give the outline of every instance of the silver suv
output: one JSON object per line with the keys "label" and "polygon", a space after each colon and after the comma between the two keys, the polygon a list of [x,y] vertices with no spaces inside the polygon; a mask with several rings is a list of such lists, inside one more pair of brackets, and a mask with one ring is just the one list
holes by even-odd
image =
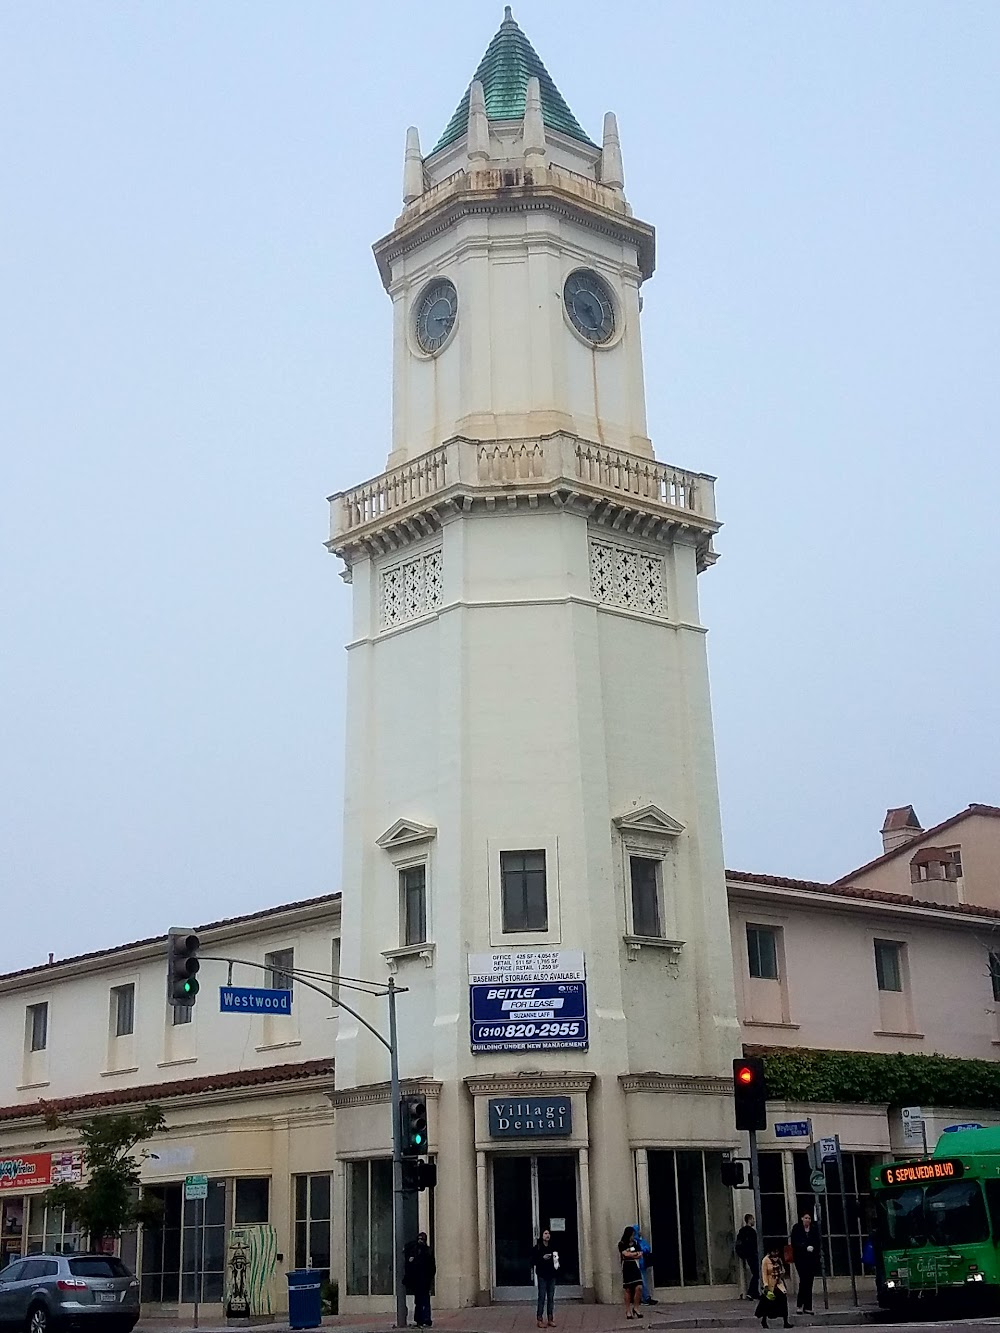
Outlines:
{"label": "silver suv", "polygon": [[105,1330],[109,1333],[130,1333],[140,1316],[139,1286],[135,1277],[116,1256],[103,1254],[39,1254],[15,1260],[0,1270],[0,1327],[15,1327],[31,1333],[48,1333],[72,1327]]}

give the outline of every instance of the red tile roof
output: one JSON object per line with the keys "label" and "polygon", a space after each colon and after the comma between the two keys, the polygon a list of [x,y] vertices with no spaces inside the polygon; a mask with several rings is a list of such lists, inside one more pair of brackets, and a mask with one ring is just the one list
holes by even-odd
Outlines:
{"label": "red tile roof", "polygon": [[171,1098],[236,1088],[246,1088],[305,1079],[333,1078],[334,1060],[330,1058],[252,1069],[237,1070],[199,1077],[125,1088],[117,1088],[60,1099],[44,1100],[0,1108],[0,1122],[87,1110],[98,1111],[117,1106],[152,1103]]}
{"label": "red tile roof", "polygon": [[844,884],[840,881],[833,883],[799,880],[776,876],[728,870],[726,876],[728,881],[801,890],[818,893],[837,898],[864,900],[914,908],[928,909],[983,918],[1000,919],[1000,910],[966,903],[934,903],[905,894],[893,893]]}
{"label": "red tile roof", "polygon": [[880,866],[910,850],[922,842],[951,828],[963,820],[973,815],[1000,818],[1000,807],[975,803],[971,803],[967,808],[939,824],[918,834],[900,846],[878,857],[835,881],[837,885],[849,883],[874,868]]}
{"label": "red tile roof", "polygon": [[[166,943],[167,935],[163,934],[73,956],[34,966],[0,974],[0,982],[34,974],[40,974],[69,965],[112,956],[137,948],[161,942]],[[263,920],[283,913],[334,902],[341,899],[340,891],[219,920],[195,927],[200,934],[257,920]]]}

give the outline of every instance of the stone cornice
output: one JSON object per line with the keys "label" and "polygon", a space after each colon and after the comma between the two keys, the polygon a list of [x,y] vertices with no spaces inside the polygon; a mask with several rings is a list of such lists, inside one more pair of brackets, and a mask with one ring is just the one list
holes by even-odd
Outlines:
{"label": "stone cornice", "polygon": [[625,1094],[636,1093],[696,1093],[719,1096],[732,1096],[732,1077],[664,1074],[653,1071],[645,1073],[619,1075],[619,1082]]}
{"label": "stone cornice", "polygon": [[489,1096],[506,1096],[587,1093],[596,1075],[588,1071],[573,1071],[560,1073],[505,1073],[470,1075],[463,1080],[474,1097]]}
{"label": "stone cornice", "polygon": [[[390,1100],[390,1085],[387,1081],[381,1083],[330,1091],[328,1095],[332,1105],[336,1109],[384,1104]],[[430,1100],[440,1099],[442,1085],[441,1081],[427,1078],[414,1078],[400,1080],[401,1092],[413,1095],[421,1095]]]}
{"label": "stone cornice", "polygon": [[[547,211],[587,227],[620,242],[624,241],[635,246],[642,278],[650,278],[655,264],[655,232],[653,227],[624,212],[607,207],[595,197],[587,198],[567,178],[559,178],[553,173],[553,181],[536,185],[530,183],[496,188],[477,188],[467,177],[442,184],[428,209],[412,217],[402,216],[393,231],[375,243],[373,250],[385,290],[392,286],[392,263],[434,236],[452,227],[464,216],[522,212]],[[502,173],[483,173],[491,177]]]}

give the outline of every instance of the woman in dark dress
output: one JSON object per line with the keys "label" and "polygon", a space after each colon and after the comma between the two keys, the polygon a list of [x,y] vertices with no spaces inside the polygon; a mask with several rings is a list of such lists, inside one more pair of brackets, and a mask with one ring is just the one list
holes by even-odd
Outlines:
{"label": "woman in dark dress", "polygon": [[632,1226],[627,1226],[623,1232],[618,1248],[622,1271],[622,1281],[626,1318],[644,1318],[639,1307],[641,1303],[642,1275],[640,1266],[641,1252]]}

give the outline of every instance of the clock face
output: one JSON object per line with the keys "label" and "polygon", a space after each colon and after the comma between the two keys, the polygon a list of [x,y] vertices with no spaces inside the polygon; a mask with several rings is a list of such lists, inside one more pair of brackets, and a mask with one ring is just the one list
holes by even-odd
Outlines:
{"label": "clock face", "polygon": [[594,272],[587,270],[578,270],[570,275],[564,286],[564,299],[566,310],[575,329],[589,342],[594,345],[606,344],[615,334],[615,313],[613,300],[608,285]]}
{"label": "clock face", "polygon": [[440,349],[448,337],[456,321],[458,300],[456,289],[450,281],[440,279],[431,283],[418,298],[415,309],[414,330],[417,342],[422,351],[428,354],[434,354]]}

